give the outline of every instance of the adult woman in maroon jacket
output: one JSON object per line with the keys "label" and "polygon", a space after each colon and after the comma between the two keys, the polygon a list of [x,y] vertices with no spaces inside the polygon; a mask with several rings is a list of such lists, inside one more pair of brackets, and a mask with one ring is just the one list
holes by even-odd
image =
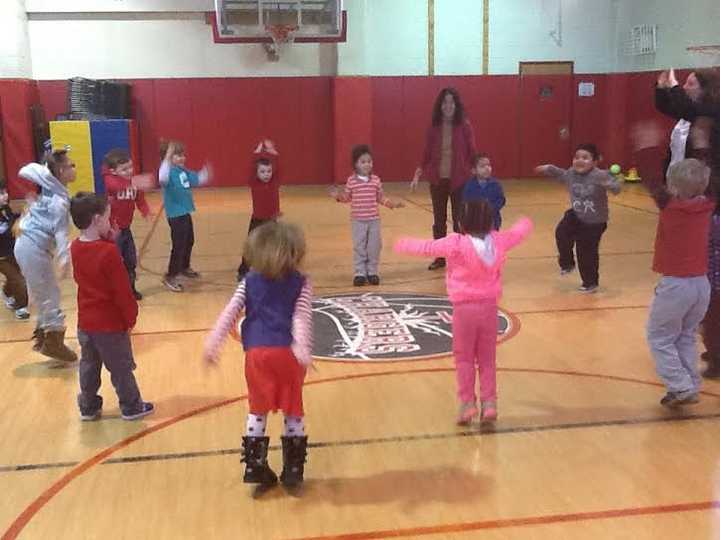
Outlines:
{"label": "adult woman in maroon jacket", "polygon": [[[437,96],[433,109],[432,124],[428,130],[422,162],[417,168],[411,184],[411,189],[415,190],[422,176],[429,181],[433,208],[433,238],[437,239],[447,236],[447,203],[450,198],[453,227],[453,231],[460,232],[459,226],[463,184],[471,177],[472,162],[476,152],[473,130],[465,115],[465,111],[458,92],[453,88],[443,88]],[[432,270],[445,267],[446,263],[444,258],[436,258],[427,269]]]}

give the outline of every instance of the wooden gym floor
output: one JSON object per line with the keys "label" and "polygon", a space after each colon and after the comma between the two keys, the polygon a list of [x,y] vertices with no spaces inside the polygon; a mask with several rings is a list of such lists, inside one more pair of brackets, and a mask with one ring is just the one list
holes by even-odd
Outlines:
{"label": "wooden gym floor", "polygon": [[[9,311],[0,314],[0,381],[3,443],[0,452],[0,531],[8,538],[173,538],[303,539],[314,538],[603,539],[717,538],[716,487],[720,481],[720,383],[706,382],[701,403],[681,412],[666,411],[657,404],[662,394],[644,338],[644,325],[656,278],[650,269],[657,214],[650,199],[639,186],[629,186],[611,202],[611,223],[602,244],[600,293],[587,296],[577,294],[578,274],[560,278],[555,260],[554,227],[567,205],[563,187],[544,181],[507,181],[506,225],[523,213],[532,217],[537,228],[529,241],[512,252],[505,274],[505,294],[500,305],[521,320],[520,333],[498,346],[499,420],[493,433],[455,427],[456,402],[452,358],[376,364],[317,362],[304,390],[310,447],[303,496],[293,497],[278,487],[255,499],[243,482],[238,453],[247,410],[241,347],[229,341],[218,370],[208,370],[200,363],[203,337],[230,296],[250,214],[247,189],[196,190],[194,267],[203,274],[184,294],[169,293],[159,284],[169,251],[168,229],[164,216],[149,224],[137,219],[133,229],[142,252],[139,288],[145,295],[133,339],[142,396],[156,404],[156,413],[139,422],[122,422],[108,374],[104,372],[105,417],[100,422],[80,423],[76,406],[77,376],[74,368],[58,369],[29,348],[33,322],[16,322]],[[303,224],[310,245],[306,265],[318,295],[352,290],[348,208],[327,198],[325,187],[284,187],[281,202],[286,219]],[[432,216],[426,187],[411,195],[406,184],[387,184],[388,194],[406,199],[407,208],[383,212],[382,286],[375,290],[445,294],[443,275],[425,270],[428,261],[396,255],[390,247],[400,234],[429,237]],[[71,346],[75,347],[75,287],[70,279],[62,284]],[[279,415],[268,425],[273,445],[279,441]],[[272,450],[270,463],[279,470],[281,453]],[[158,193],[150,201],[159,207]]]}

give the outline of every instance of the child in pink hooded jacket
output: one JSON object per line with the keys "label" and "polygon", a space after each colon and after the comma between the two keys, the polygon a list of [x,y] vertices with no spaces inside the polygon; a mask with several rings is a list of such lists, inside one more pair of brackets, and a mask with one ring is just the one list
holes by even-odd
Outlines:
{"label": "child in pink hooded jacket", "polygon": [[527,218],[521,218],[509,230],[493,231],[494,210],[485,199],[464,203],[461,221],[462,234],[456,233],[437,240],[423,240],[404,238],[397,241],[394,247],[395,251],[427,257],[445,257],[447,261],[447,272],[446,277],[448,296],[453,306],[453,351],[455,358],[458,392],[461,404],[458,419],[458,425],[468,425],[478,414],[475,391],[476,369],[480,380],[481,418],[483,422],[492,422],[497,418],[496,361],[497,303],[502,291],[501,277],[507,251],[522,242],[532,231],[532,222]]}

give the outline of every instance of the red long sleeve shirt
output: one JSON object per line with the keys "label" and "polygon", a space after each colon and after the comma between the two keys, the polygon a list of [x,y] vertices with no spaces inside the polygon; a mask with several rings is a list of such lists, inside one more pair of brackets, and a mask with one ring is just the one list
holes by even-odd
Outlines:
{"label": "red long sleeve shirt", "polygon": [[105,170],[103,177],[107,196],[111,206],[111,222],[121,229],[129,228],[132,222],[135,208],[137,206],[143,216],[149,215],[149,208],[143,193],[132,186],[131,179],[112,174]]}
{"label": "red long sleeve shirt", "polygon": [[124,332],[134,327],[137,319],[138,307],[131,288],[127,272],[114,242],[107,240],[85,241],[76,238],[72,243],[70,248],[73,268],[73,275],[78,287],[77,301],[78,305],[78,329],[87,332]]}
{"label": "red long sleeve shirt", "polygon": [[715,201],[704,197],[687,200],[673,198],[661,209],[657,228],[653,266],[653,270],[665,276],[680,277],[697,277],[705,275],[708,270],[709,235],[711,216],[715,207]]}
{"label": "red long sleeve shirt", "polygon": [[[275,219],[280,213],[279,195],[280,179],[278,167],[277,156],[263,151],[258,154],[254,154],[252,173],[249,182],[249,186],[251,190],[253,208],[252,217],[258,219]],[[257,171],[256,160],[261,158],[268,159],[271,163],[273,172],[272,177],[269,182],[263,182],[257,178]]]}

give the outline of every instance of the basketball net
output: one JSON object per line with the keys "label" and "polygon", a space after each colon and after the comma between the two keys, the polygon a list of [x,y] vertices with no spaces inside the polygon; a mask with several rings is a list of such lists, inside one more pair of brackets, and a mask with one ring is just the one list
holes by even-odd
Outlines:
{"label": "basketball net", "polygon": [[272,39],[272,43],[264,43],[263,45],[268,56],[268,60],[274,62],[279,60],[281,49],[290,44],[294,41],[295,33],[299,29],[298,25],[280,24],[265,25],[266,32]]}

